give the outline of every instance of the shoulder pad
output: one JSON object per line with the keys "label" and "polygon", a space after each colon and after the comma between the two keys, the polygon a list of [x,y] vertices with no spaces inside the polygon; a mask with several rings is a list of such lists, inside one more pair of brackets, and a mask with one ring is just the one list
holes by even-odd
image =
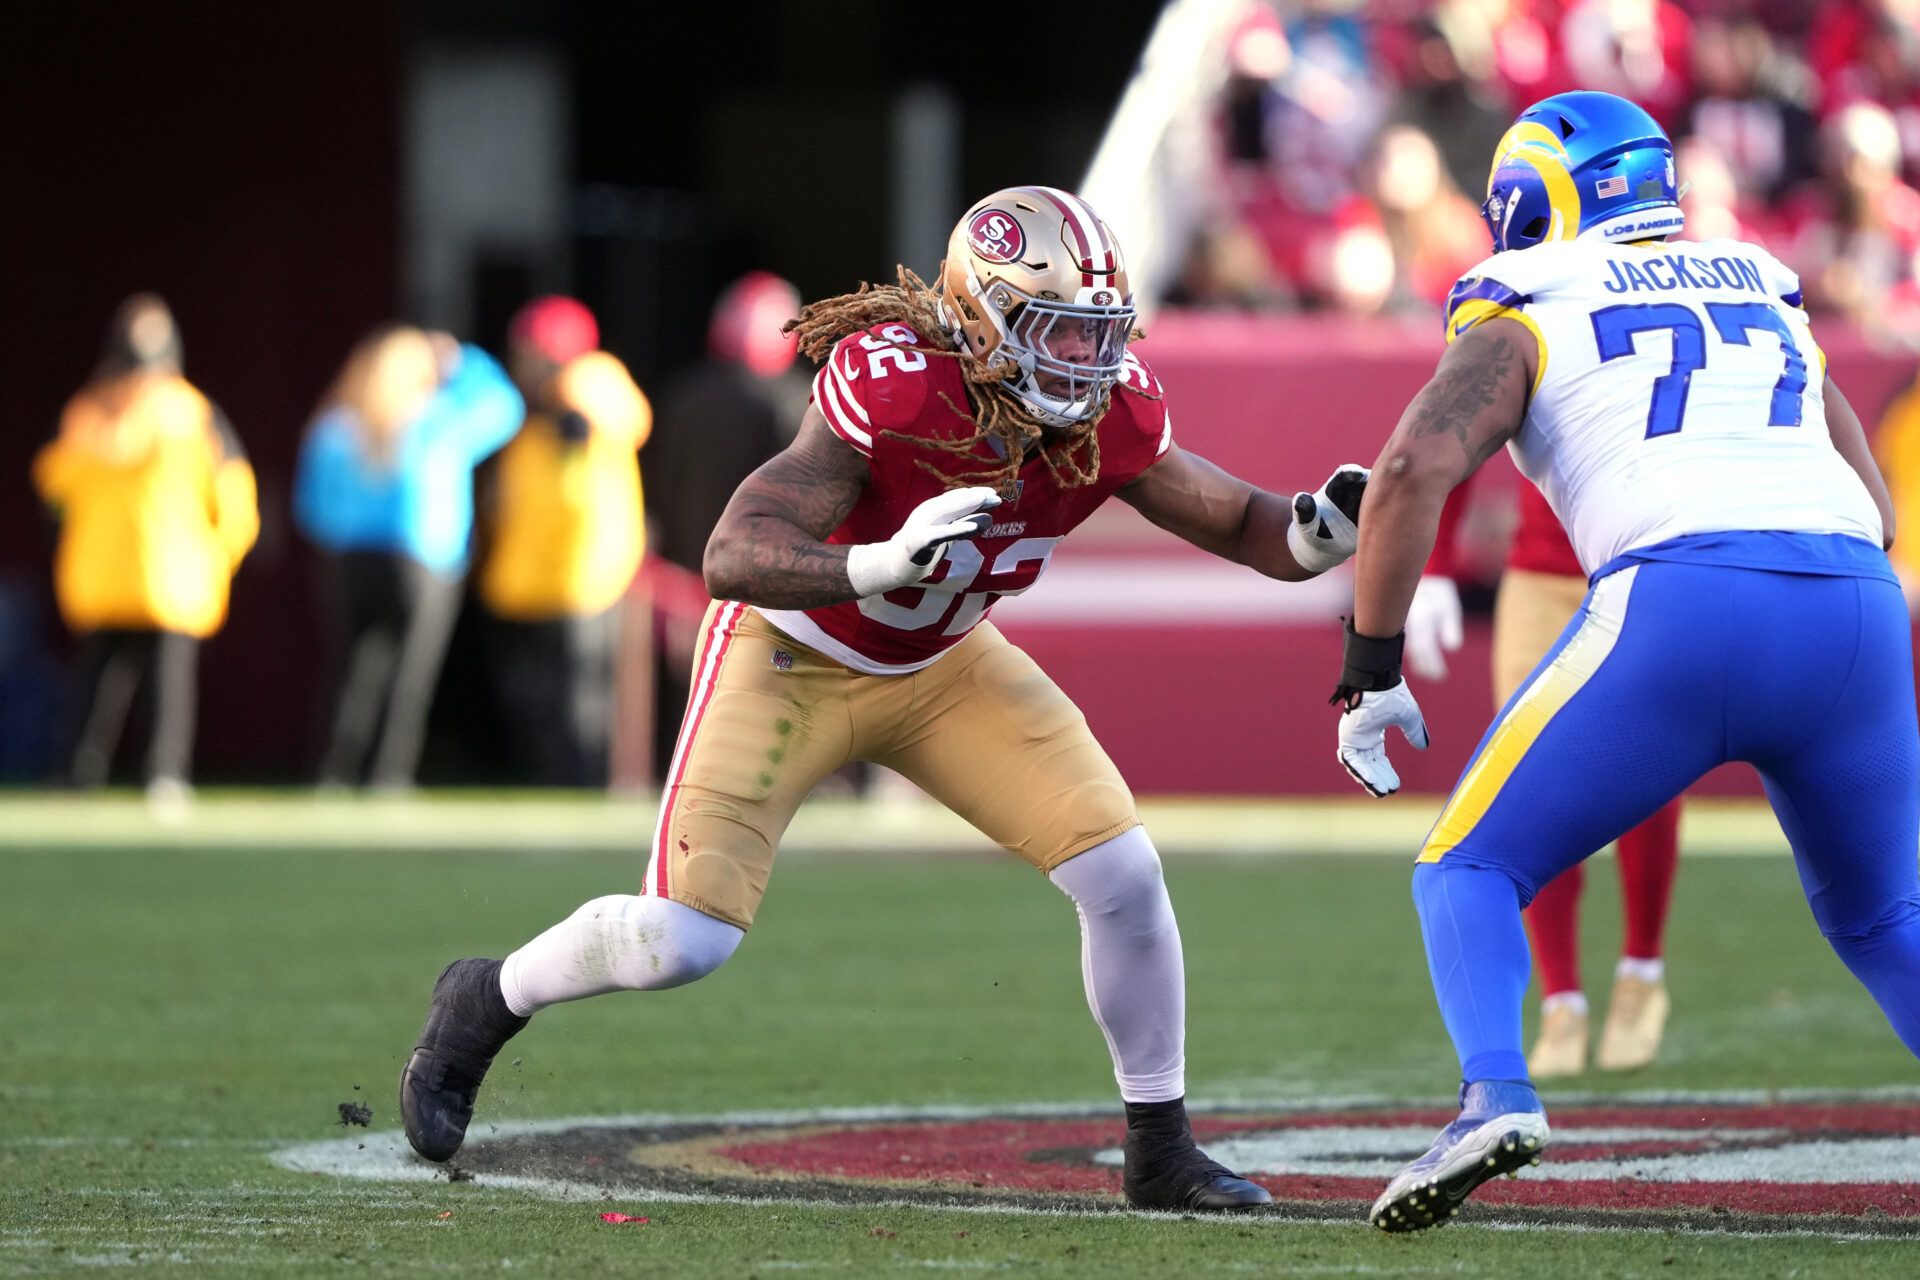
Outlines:
{"label": "shoulder pad", "polygon": [[1751,243],[1735,242],[1760,268],[1763,282],[1771,295],[1794,307],[1804,307],[1804,296],[1799,276],[1767,250]]}
{"label": "shoulder pad", "polygon": [[1490,274],[1470,273],[1459,280],[1449,294],[1444,311],[1446,342],[1451,342],[1485,320],[1520,313],[1532,300],[1532,296]]}
{"label": "shoulder pad", "polygon": [[1118,410],[1126,414],[1132,430],[1143,437],[1152,437],[1152,459],[1165,453],[1171,444],[1171,425],[1164,398],[1164,388],[1147,363],[1131,350],[1124,357],[1121,383],[1115,390],[1109,415]]}
{"label": "shoulder pad", "polygon": [[931,394],[928,370],[936,358],[916,349],[922,344],[921,335],[903,323],[885,323],[846,337],[837,344],[814,378],[812,399],[834,432],[863,455],[872,456],[876,431],[910,429]]}
{"label": "shoulder pad", "polygon": [[1580,257],[1593,246],[1580,242],[1551,242],[1537,246],[1493,254],[1463,275],[1450,293],[1445,308],[1446,339],[1449,343],[1478,324],[1498,316],[1517,317],[1533,302],[1574,280],[1581,268]]}

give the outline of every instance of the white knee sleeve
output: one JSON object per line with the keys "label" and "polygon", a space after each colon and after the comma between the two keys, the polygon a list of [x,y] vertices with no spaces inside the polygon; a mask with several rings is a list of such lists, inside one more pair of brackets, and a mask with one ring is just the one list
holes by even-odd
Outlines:
{"label": "white knee sleeve", "polygon": [[1143,828],[1135,827],[1057,866],[1049,878],[1075,901],[1082,927],[1082,967],[1088,1003],[1107,1040],[1123,1100],[1130,1102],[1164,1102],[1184,1096],[1184,971],[1180,938],[1157,853]]}
{"label": "white knee sleeve", "polygon": [[501,991],[513,1013],[524,1016],[549,1005],[622,989],[651,990],[671,988],[697,980],[724,964],[744,937],[743,930],[666,898],[613,895],[592,900],[506,958],[501,973]]}

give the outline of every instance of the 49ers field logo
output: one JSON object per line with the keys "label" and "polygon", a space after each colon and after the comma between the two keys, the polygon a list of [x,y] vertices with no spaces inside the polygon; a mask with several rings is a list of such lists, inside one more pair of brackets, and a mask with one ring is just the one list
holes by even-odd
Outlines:
{"label": "49ers field logo", "polygon": [[[507,1185],[701,1197],[717,1195],[843,1203],[885,1200],[1013,1208],[1118,1209],[1121,1123],[1109,1112],[1079,1108],[1003,1115],[957,1113],[828,1113],[539,1123],[487,1136],[482,1122],[457,1160],[463,1175]],[[1649,1102],[1591,1102],[1552,1109],[1553,1138],[1542,1167],[1481,1189],[1460,1219],[1683,1229],[1920,1235],[1920,1102],[1903,1097],[1776,1102],[1672,1098]],[[1267,1186],[1285,1217],[1355,1219],[1398,1167],[1422,1150],[1451,1115],[1439,1110],[1370,1106],[1333,1110],[1266,1109],[1195,1115],[1194,1130],[1213,1157]],[[369,1158],[350,1168],[315,1158],[325,1143],[280,1153],[286,1167],[368,1176],[439,1176],[439,1171],[406,1155],[403,1139],[384,1175]]]}

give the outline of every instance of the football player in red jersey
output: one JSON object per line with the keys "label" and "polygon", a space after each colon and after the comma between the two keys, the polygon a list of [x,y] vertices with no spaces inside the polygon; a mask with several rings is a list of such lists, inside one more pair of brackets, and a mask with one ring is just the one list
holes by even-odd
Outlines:
{"label": "football player in red jersey", "polygon": [[1140,825],[1129,790],[1069,699],[986,619],[996,600],[1032,586],[1058,542],[1112,495],[1192,544],[1282,580],[1310,578],[1350,556],[1366,470],[1344,466],[1317,494],[1271,495],[1176,446],[1161,385],[1127,349],[1135,319],[1125,263],[1112,233],[1082,200],[1057,188],[1023,187],[994,192],[958,222],[935,288],[902,269],[898,283],[813,304],[790,327],[821,368],[797,439],[740,485],[704,556],[710,607],[642,893],[597,898],[502,961],[459,960],[443,974],[400,1090],[407,1134],[422,1156],[444,1161],[459,1148],[490,1059],[536,1009],[600,993],[682,986],[720,967],[752,925],[782,832],[811,788],[847,760],[870,760],[896,770],[1047,876],[1075,902],[1082,925],[1085,992],[1110,1049],[1127,1114],[1124,1185],[1130,1204],[1152,1209],[1229,1210],[1269,1204],[1266,1192],[1207,1158],[1194,1143],[1184,1108],[1184,978],[1179,935],[1155,848]]}

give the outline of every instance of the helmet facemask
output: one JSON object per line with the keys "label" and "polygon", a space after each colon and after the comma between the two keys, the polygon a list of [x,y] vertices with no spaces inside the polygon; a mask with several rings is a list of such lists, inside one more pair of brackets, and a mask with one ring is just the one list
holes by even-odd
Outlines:
{"label": "helmet facemask", "polygon": [[[1137,316],[1131,304],[1068,303],[1027,297],[1003,283],[993,289],[1006,291],[1016,299],[1002,322],[1003,338],[989,363],[1013,363],[1020,372],[1002,384],[1040,420],[1054,425],[1073,425],[1099,410],[1122,375],[1125,350]],[[997,314],[999,307],[989,304],[988,315]]]}

